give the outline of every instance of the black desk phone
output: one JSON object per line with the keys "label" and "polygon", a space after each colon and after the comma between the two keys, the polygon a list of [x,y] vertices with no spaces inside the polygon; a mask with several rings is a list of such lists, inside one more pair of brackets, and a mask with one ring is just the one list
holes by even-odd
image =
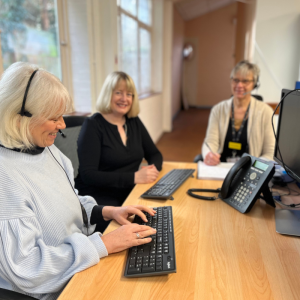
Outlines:
{"label": "black desk phone", "polygon": [[216,200],[218,197],[206,197],[194,194],[193,192],[218,192],[219,194],[219,198],[240,212],[243,213],[249,212],[258,198],[262,198],[271,206],[276,207],[271,193],[269,189],[268,184],[275,172],[274,162],[270,161],[266,161],[252,156],[246,153],[244,153],[240,160],[236,162],[230,170],[225,179],[221,188],[216,190],[202,189],[189,189],[188,194],[196,198],[207,200]]}

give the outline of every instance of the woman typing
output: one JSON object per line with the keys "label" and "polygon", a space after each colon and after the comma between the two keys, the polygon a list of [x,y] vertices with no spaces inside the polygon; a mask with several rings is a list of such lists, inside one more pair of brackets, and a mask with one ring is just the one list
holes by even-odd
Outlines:
{"label": "woman typing", "polygon": [[[154,215],[154,210],[143,206],[129,206],[125,207],[99,206],[91,196],[79,196],[74,186],[73,170],[70,160],[61,153],[53,144],[59,130],[66,127],[62,115],[71,110],[73,105],[67,90],[57,78],[48,72],[28,63],[19,62],[12,65],[4,72],[0,82],[0,231],[0,288],[19,292],[43,300],[56,299],[73,275],[98,263],[100,259],[111,253],[121,251],[130,247],[150,242],[151,238],[140,239],[156,233],[152,228],[131,223],[126,219],[134,213],[146,220],[142,210]],[[94,231],[96,225],[103,220],[107,221],[114,219],[123,226],[105,235]]]}

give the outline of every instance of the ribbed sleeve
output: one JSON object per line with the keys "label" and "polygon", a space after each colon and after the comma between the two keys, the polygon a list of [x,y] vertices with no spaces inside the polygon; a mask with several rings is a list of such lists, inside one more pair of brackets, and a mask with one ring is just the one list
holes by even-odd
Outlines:
{"label": "ribbed sleeve", "polygon": [[[107,255],[107,251],[98,233],[87,236],[82,233],[83,223],[79,199],[85,208],[90,219],[91,212],[96,203],[92,197],[77,197],[61,166],[65,169],[73,185],[72,171],[70,163],[59,151],[55,146],[50,146],[51,150],[60,163],[60,167],[46,148],[42,154],[32,156],[28,154],[14,152],[7,149],[0,149],[0,275],[0,288],[10,286],[12,290],[24,293],[39,299],[56,299],[59,294],[66,284],[74,274],[98,263],[100,258]],[[89,226],[89,232],[93,232],[93,226]]]}

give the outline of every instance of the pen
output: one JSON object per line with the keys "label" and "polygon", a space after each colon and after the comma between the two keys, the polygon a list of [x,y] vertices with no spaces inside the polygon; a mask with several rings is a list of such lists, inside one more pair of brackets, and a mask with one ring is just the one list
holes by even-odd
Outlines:
{"label": "pen", "polygon": [[215,154],[207,143],[205,141],[205,144],[213,155],[215,155]]}

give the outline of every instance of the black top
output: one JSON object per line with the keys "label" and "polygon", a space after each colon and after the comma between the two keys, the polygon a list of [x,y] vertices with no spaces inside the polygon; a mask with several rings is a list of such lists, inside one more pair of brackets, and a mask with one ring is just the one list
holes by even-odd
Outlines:
{"label": "black top", "polygon": [[[225,139],[223,151],[221,155],[220,161],[223,162],[227,162],[226,158],[227,159],[229,157],[233,157],[232,150],[233,152],[233,149],[229,149],[228,146],[229,142],[231,142],[233,141],[232,136],[232,132],[231,119],[229,119],[229,122],[226,137]],[[245,122],[242,132],[239,139],[239,143],[243,144],[241,150],[235,150],[236,152],[236,156],[237,156],[241,157],[244,153],[248,153],[249,152],[248,145],[247,136],[248,118]]]}
{"label": "black top", "polygon": [[79,190],[79,194],[90,195],[94,197],[99,204],[108,205],[121,205],[134,187],[134,174],[139,168],[141,161],[145,158],[149,164],[154,164],[159,171],[162,169],[162,155],[156,147],[146,129],[138,117],[132,118],[126,118],[127,132],[127,146],[124,145],[120,136],[117,126],[107,122],[99,112],[84,121],[78,140],[79,173],[75,181],[75,187]]}

